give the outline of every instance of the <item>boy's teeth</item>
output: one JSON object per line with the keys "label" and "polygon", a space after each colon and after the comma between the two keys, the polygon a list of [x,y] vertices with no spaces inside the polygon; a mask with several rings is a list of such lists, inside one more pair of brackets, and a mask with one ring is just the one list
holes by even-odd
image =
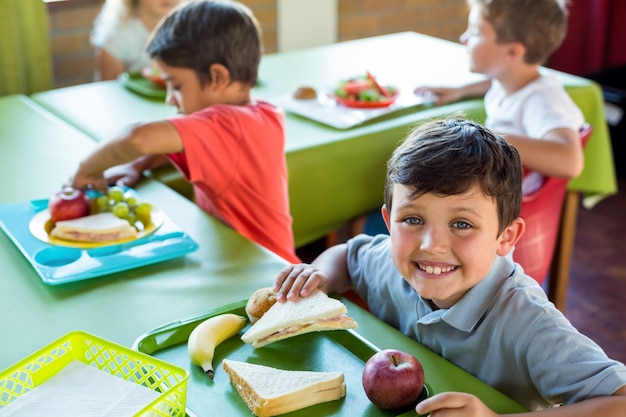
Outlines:
{"label": "boy's teeth", "polygon": [[432,274],[437,275],[441,274],[443,272],[447,272],[452,271],[453,267],[442,268],[438,266],[434,267],[430,266],[425,266],[427,267],[421,267],[421,269],[425,270],[428,274]]}

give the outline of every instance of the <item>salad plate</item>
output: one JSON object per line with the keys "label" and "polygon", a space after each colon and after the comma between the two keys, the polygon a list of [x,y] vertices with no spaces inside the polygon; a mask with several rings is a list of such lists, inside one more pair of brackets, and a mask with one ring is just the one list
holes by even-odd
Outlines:
{"label": "salad plate", "polygon": [[167,92],[164,86],[161,86],[146,78],[139,72],[134,72],[130,73],[124,72],[118,78],[118,82],[127,89],[133,92],[152,99],[165,100]]}
{"label": "salad plate", "polygon": [[316,98],[303,100],[294,98],[291,94],[277,97],[268,101],[289,112],[309,119],[337,129],[349,129],[370,121],[413,107],[430,103],[427,99],[404,90],[399,91],[393,103],[383,106],[366,105],[359,107],[348,107],[337,102],[331,89],[320,88]]}
{"label": "salad plate", "polygon": [[311,93],[305,98],[298,97],[298,93],[280,96],[270,101],[289,112],[296,114],[338,129],[347,129],[398,111],[422,104],[426,104],[430,102],[423,97],[413,94],[411,87],[382,84],[369,72],[341,80],[333,87],[307,87]]}

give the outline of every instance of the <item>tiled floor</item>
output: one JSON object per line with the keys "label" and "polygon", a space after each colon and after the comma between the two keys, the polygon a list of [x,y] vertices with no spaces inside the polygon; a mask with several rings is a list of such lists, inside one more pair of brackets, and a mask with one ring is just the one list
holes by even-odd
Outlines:
{"label": "tiled floor", "polygon": [[[605,199],[590,210],[581,207],[579,211],[575,246],[572,262],[566,310],[566,315],[578,330],[592,339],[602,347],[611,358],[626,363],[626,179],[619,179],[619,194]],[[319,241],[300,250],[299,254],[304,261],[311,261],[323,247],[324,241]]]}

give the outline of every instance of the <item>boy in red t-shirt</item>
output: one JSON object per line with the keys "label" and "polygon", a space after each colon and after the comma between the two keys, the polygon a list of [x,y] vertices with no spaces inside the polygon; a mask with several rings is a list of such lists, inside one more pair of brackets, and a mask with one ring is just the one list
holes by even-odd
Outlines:
{"label": "boy in red t-shirt", "polygon": [[147,47],[148,54],[156,61],[167,87],[167,103],[177,107],[181,116],[162,121],[133,125],[83,160],[73,178],[72,185],[79,188],[90,186],[104,191],[111,182],[132,186],[145,170],[154,169],[170,162],[193,184],[196,204],[244,236],[272,251],[290,262],[298,262],[295,250],[289,207],[286,163],[284,153],[284,114],[271,104],[251,99],[251,90],[255,85],[262,51],[261,36],[258,23],[249,9],[240,3],[205,0],[186,3],[174,10],[157,28]]}

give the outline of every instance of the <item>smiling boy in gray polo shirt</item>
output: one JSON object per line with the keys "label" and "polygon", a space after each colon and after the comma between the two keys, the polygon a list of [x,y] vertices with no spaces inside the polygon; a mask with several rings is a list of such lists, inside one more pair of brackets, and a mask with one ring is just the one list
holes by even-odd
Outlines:
{"label": "smiling boy in gray polo shirt", "polygon": [[[389,162],[382,215],[391,234],[373,237],[361,235],[325,251],[311,264],[293,265],[282,270],[273,285],[279,302],[308,296],[316,287],[331,293],[344,291],[353,286],[368,304],[373,314],[531,410],[527,415],[556,416],[582,416],[623,417],[626,410],[626,366],[608,358],[601,348],[574,328],[546,297],[541,287],[512,261],[511,252],[524,231],[524,222],[520,217],[522,167],[517,151],[501,137],[471,121],[450,119],[427,122],[416,128],[395,152]],[[422,414],[454,409],[459,416],[496,416],[479,399],[470,394],[447,392],[438,394],[417,404],[416,411]]]}

